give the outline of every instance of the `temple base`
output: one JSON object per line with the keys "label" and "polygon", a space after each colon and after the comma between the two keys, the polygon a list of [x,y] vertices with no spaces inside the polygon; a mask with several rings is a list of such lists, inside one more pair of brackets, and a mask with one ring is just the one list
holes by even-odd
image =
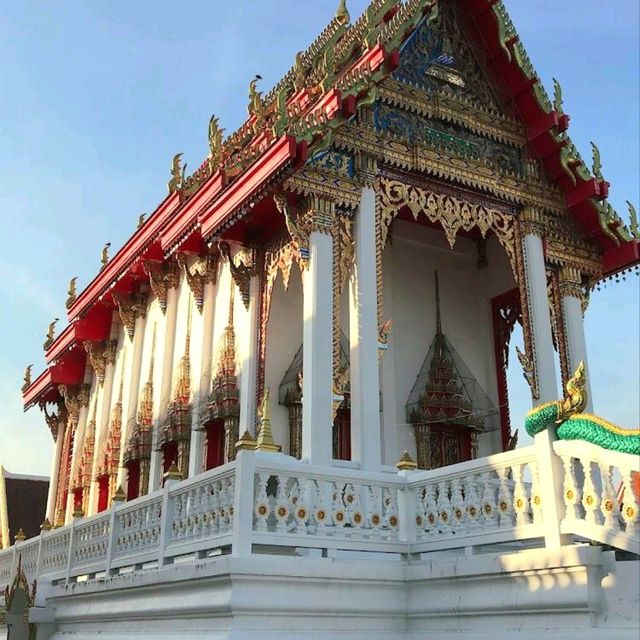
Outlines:
{"label": "temple base", "polygon": [[[604,633],[619,640],[638,638],[638,561],[621,562],[600,547],[574,546],[556,550],[532,549],[500,554],[410,556],[336,552],[332,557],[260,555],[245,559],[228,556],[168,566],[158,571],[141,572],[82,583],[50,587],[38,596],[40,607],[30,609],[31,622],[42,621],[37,640],[58,640],[72,636],[75,640],[140,638],[209,638],[243,640],[269,638],[388,640],[443,639],[455,634],[475,639],[550,638],[601,638]],[[52,625],[46,611],[53,612],[56,631]]]}

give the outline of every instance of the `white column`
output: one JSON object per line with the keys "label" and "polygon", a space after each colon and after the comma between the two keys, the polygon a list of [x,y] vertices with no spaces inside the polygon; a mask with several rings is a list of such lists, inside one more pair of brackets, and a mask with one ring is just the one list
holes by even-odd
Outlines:
{"label": "white column", "polygon": [[[170,287],[167,293],[167,300],[165,329],[162,356],[162,372],[160,389],[159,402],[156,412],[156,421],[164,415],[171,397],[171,391],[173,379],[173,372],[176,330],[179,296],[179,289],[175,287]],[[156,444],[157,432],[154,423],[154,434],[150,462],[149,493],[154,491],[161,485],[161,456]]]}
{"label": "white column", "polygon": [[303,373],[302,458],[313,464],[328,466],[332,463],[333,384],[332,348],[333,328],[333,275],[332,271],[333,251],[333,242],[329,225],[312,230],[309,239],[309,264],[303,275]]}
{"label": "white column", "polygon": [[[530,321],[533,338],[540,398],[534,404],[542,403],[558,399],[558,391],[555,368],[555,361],[548,301],[544,253],[542,238],[538,235],[539,230],[534,228],[527,231],[524,240],[524,250],[526,283],[531,316]],[[553,450],[553,443],[556,439],[555,427],[550,427],[537,434],[534,438],[536,450],[541,492],[546,547],[556,548],[568,541],[560,532],[560,523],[564,515],[563,488],[563,469],[561,460]],[[535,212],[524,211],[525,222],[528,214],[535,216]]]}
{"label": "white column", "polygon": [[61,456],[66,426],[65,421],[60,420],[58,424],[58,428],[55,445],[54,453],[52,461],[48,492],[46,512],[46,517],[53,526],[55,516],[56,498],[58,482],[60,470]]}
{"label": "white column", "polygon": [[376,268],[375,191],[371,186],[365,186],[362,190],[361,201],[355,222],[355,264],[350,280],[350,343],[352,459],[360,463],[361,469],[376,470],[381,467],[381,444],[378,353],[377,294]]}
{"label": "white column", "polygon": [[211,282],[207,282],[204,289],[203,324],[203,335],[201,368],[199,386],[193,404],[200,408],[192,411],[192,423],[189,464],[189,478],[203,472],[203,447],[204,431],[197,429],[204,408],[203,404],[210,390],[212,370],[212,357],[215,309],[215,285]]}
{"label": "white column", "polygon": [[589,372],[582,306],[582,299],[581,277],[579,271],[575,269],[565,267],[560,270],[560,291],[562,299],[562,309],[568,354],[569,375],[573,374],[581,362],[584,362],[586,379],[587,405],[585,411],[589,413],[593,413],[593,404]]}
{"label": "white column", "polygon": [[250,299],[248,313],[248,332],[243,336],[239,336],[239,340],[248,340],[248,348],[244,350],[245,356],[240,364],[239,435],[242,436],[246,431],[255,436],[256,414],[256,390],[258,355],[258,328],[260,308],[260,282],[257,274],[250,277]]}

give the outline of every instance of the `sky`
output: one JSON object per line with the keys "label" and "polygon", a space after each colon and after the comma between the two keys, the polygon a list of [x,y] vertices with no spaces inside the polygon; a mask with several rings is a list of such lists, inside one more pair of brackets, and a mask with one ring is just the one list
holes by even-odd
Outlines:
{"label": "sky", "polygon": [[[179,151],[194,169],[207,154],[207,124],[214,112],[229,133],[245,120],[248,82],[258,72],[266,91],[290,68],[296,51],[305,48],[326,25],[335,11],[337,0],[192,0],[187,4],[173,0],[109,0],[86,2],[79,0],[0,2],[0,223],[2,247],[0,254],[0,463],[14,473],[49,474],[53,442],[39,410],[22,413],[20,388],[25,365],[34,362],[34,377],[45,368],[42,347],[48,323],[55,317],[65,318],[64,304],[69,278],[78,275],[81,289],[99,269],[101,248],[109,240],[117,248],[132,234],[140,213],[153,211],[165,195],[171,157]],[[639,10],[637,0],[561,0],[506,0],[506,5],[534,65],[550,93],[554,76],[563,84],[565,111],[571,115],[570,135],[585,158],[590,158],[590,139],[600,147],[605,177],[611,182],[611,203],[626,216],[625,199],[639,207]],[[586,318],[586,334],[596,413],[624,426],[637,426],[639,363],[639,278],[635,274],[594,293]],[[517,423],[530,407],[530,396],[517,362],[512,361],[509,372],[512,420]],[[348,0],[352,21],[364,10],[368,0]]]}

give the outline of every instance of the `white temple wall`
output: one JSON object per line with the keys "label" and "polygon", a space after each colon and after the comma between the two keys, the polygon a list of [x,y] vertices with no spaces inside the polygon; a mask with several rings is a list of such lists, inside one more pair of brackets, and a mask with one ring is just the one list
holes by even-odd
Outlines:
{"label": "white temple wall", "polygon": [[[488,267],[477,269],[478,254],[475,241],[459,236],[452,250],[442,231],[396,220],[394,224],[392,242],[384,252],[391,254],[391,278],[384,274],[384,318],[392,317],[393,325],[389,348],[386,354],[395,370],[395,418],[397,426],[397,448],[393,455],[387,454],[385,458],[388,464],[405,448],[415,457],[416,451],[412,425],[407,424],[405,406],[436,331],[435,284],[435,270],[439,273],[443,331],[478,382],[497,405],[497,392],[490,298],[515,286],[505,253],[493,238],[488,244]],[[482,456],[499,450],[500,437],[497,431],[480,437],[478,455]],[[383,407],[385,422],[393,418],[391,409]]]}
{"label": "white temple wall", "polygon": [[291,270],[288,291],[284,289],[281,275],[279,274],[274,285],[269,322],[267,326],[266,343],[265,388],[270,388],[271,414],[271,425],[275,442],[282,447],[285,454],[289,454],[289,421],[288,408],[278,403],[280,384],[295,355],[302,344],[303,338],[303,299],[302,278],[299,268],[294,264]]}

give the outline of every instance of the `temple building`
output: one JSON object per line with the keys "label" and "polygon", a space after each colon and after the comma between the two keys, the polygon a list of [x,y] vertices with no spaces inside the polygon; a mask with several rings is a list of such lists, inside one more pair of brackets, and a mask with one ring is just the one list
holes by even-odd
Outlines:
{"label": "temple building", "polygon": [[[100,270],[81,291],[70,281],[65,328],[51,324],[44,345],[45,367],[35,376],[28,367],[22,389],[25,410],[39,407],[56,444],[42,534],[0,555],[0,584],[7,585],[4,619],[18,620],[15,593],[28,603],[25,624],[39,638],[131,637],[195,637],[206,631],[222,638],[359,638],[440,638],[455,631],[473,637],[532,638],[544,628],[559,637],[594,638],[606,628],[617,638],[636,637],[638,587],[630,579],[639,564],[637,435],[594,417],[584,327],[591,292],[600,281],[639,268],[640,234],[634,208],[627,225],[607,200],[609,190],[596,145],[587,164],[571,140],[559,83],[549,98],[500,0],[376,0],[353,22],[343,1],[325,29],[270,91],[262,91],[259,76],[250,82],[247,120],[226,139],[215,115],[208,125],[209,156],[188,176],[179,153],[172,159],[167,196],[112,256],[105,245]],[[529,419],[534,445],[515,448],[521,417],[510,415],[506,376],[509,353],[516,351],[536,412]],[[510,343],[516,323],[522,327],[522,344]]]}

